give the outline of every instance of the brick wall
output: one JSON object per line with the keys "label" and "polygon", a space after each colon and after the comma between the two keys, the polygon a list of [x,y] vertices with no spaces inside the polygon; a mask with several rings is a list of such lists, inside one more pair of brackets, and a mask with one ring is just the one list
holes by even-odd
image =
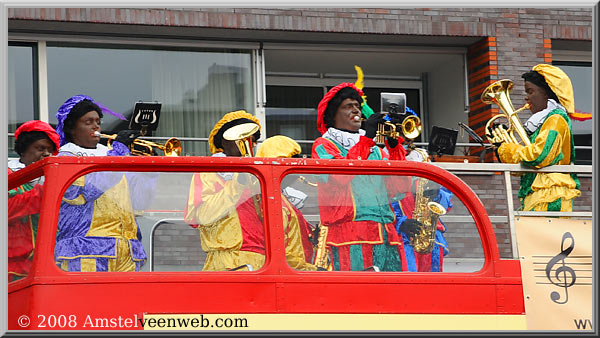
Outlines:
{"label": "brick wall", "polygon": [[[120,8],[8,8],[8,19],[144,25],[223,28],[320,32],[456,36],[497,36],[499,44],[505,46],[507,52],[528,52],[537,57],[544,57],[537,53],[543,46],[543,38],[552,39],[569,39],[592,40],[592,8],[551,9],[527,8],[423,8],[411,9],[375,8],[288,8],[284,9],[250,8],[177,8],[166,9]],[[520,50],[511,49],[519,42],[539,40],[534,49]]]}
{"label": "brick wall", "polygon": [[[494,115],[498,113],[498,108],[493,105],[486,104],[481,101],[481,95],[485,88],[496,80],[498,72],[496,45],[496,37],[486,37],[469,47],[467,53],[468,82],[469,94],[468,92],[470,110],[469,110],[468,125],[479,135],[485,135],[485,126],[488,120]],[[484,149],[483,147],[471,147],[469,150],[470,154],[479,156]],[[493,153],[487,152],[484,160],[488,162],[493,161]],[[475,142],[471,137],[469,142]]]}

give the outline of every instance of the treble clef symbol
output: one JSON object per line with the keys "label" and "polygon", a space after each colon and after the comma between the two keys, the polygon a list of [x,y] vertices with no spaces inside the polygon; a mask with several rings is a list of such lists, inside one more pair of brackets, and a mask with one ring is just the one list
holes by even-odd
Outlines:
{"label": "treble clef symbol", "polygon": [[[559,293],[555,291],[551,292],[550,298],[556,303],[561,304],[567,303],[568,299],[568,288],[575,284],[576,278],[575,271],[570,267],[565,265],[565,259],[572,251],[574,247],[574,239],[570,231],[563,234],[561,245],[561,252],[550,260],[545,267],[546,276],[551,283],[560,287],[563,287],[565,291],[565,301],[559,301],[560,297]],[[562,265],[555,270],[554,275],[555,281],[550,275],[552,268],[560,262]],[[564,247],[567,238],[570,238],[570,244],[565,250]],[[569,273],[570,278],[566,278]]]}

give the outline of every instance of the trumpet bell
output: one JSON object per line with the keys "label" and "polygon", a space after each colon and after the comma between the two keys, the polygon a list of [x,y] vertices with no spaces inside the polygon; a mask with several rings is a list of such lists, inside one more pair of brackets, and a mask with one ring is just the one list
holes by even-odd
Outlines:
{"label": "trumpet bell", "polygon": [[422,126],[421,121],[419,117],[414,115],[410,115],[404,119],[402,123],[402,131],[406,138],[411,139],[415,139],[421,134],[422,130]]}
{"label": "trumpet bell", "polygon": [[181,156],[182,151],[182,147],[181,142],[179,139],[175,138],[171,138],[166,141],[166,142],[163,150],[165,154],[165,156],[169,156],[174,157]]}
{"label": "trumpet bell", "polygon": [[[180,156],[182,152],[182,148],[181,141],[175,137],[168,139],[164,145],[150,141],[146,140],[139,139],[135,139],[129,147],[131,154],[137,156],[152,156],[154,152],[152,148],[157,148],[162,150],[164,152],[164,156]],[[116,139],[117,134],[111,135],[101,134],[96,131],[93,135],[108,139],[107,146],[112,150],[112,141]]]}

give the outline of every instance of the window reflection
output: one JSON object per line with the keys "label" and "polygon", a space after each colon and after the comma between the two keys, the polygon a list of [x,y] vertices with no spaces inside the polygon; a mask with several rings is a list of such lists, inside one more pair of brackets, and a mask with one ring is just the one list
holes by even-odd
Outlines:
{"label": "window reflection", "polygon": [[[136,101],[158,101],[162,103],[161,115],[158,130],[149,136],[172,137],[206,137],[210,132],[210,128],[223,112],[243,108],[251,110],[254,105],[251,58],[250,51],[218,50],[184,50],[132,49],[119,48],[112,46],[104,48],[88,48],[49,44],[47,50],[50,123],[57,123],[54,113],[67,98],[79,93],[93,96],[98,101],[129,118]],[[106,116],[103,120],[103,132],[113,134],[128,127],[128,121],[123,121],[111,116]],[[184,141],[183,148],[186,155],[209,155],[206,143]]]}
{"label": "window reflection", "polygon": [[263,267],[265,257],[264,216],[259,182],[257,177],[248,173],[194,173],[106,172],[89,173],[75,180],[62,197],[55,251],[56,264],[65,271],[87,272],[112,271],[254,271]]}
{"label": "window reflection", "polygon": [[192,178],[189,188],[189,195],[185,209],[184,221],[199,230],[202,248],[207,254],[206,260],[202,271],[249,270],[261,269],[265,261],[265,241],[263,203],[258,179],[253,175],[245,173],[196,173]]}
{"label": "window reflection", "polygon": [[[444,186],[420,177],[370,175],[295,175],[288,175],[282,183],[282,190],[291,189],[299,191],[298,195],[303,196],[300,213],[307,222],[306,231],[301,233],[303,242],[309,243],[313,250],[305,250],[305,260],[327,270],[429,272],[470,272],[479,270],[483,265],[483,251],[477,228],[471,215],[462,203]],[[288,264],[294,265],[288,257]]]}

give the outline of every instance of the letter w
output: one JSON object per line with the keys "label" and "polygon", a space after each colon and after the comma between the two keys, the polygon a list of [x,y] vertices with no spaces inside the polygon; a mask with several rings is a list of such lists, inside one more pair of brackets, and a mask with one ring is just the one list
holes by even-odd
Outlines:
{"label": "letter w", "polygon": [[179,326],[179,328],[187,328],[189,324],[190,320],[190,318],[177,318]]}
{"label": "letter w", "polygon": [[587,328],[587,327],[588,322],[590,326],[590,330],[593,329],[591,321],[588,319],[582,320],[584,319],[574,319],[575,324],[577,328],[577,329],[581,329],[586,330]]}

